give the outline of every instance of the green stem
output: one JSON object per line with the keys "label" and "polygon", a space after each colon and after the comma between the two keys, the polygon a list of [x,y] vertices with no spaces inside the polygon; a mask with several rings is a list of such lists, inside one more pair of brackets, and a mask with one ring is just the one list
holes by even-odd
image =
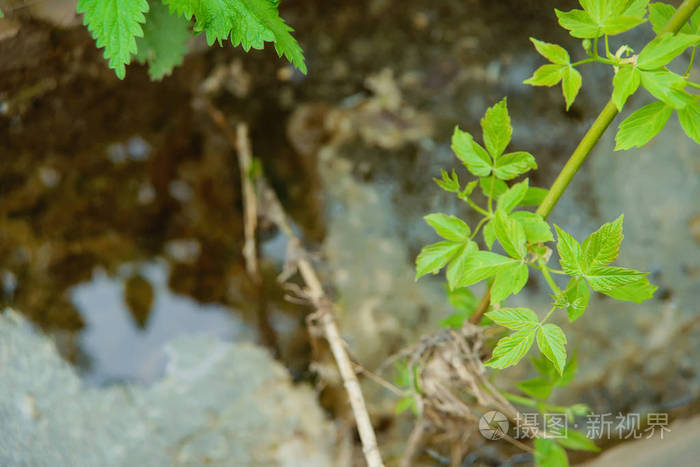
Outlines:
{"label": "green stem", "polygon": [[490,217],[490,213],[480,207],[474,202],[471,199],[467,198],[467,203],[475,210],[484,216],[489,217]]}
{"label": "green stem", "polygon": [[690,74],[693,65],[697,47],[693,47],[692,49],[690,61],[687,69],[683,76],[687,78]]}
{"label": "green stem", "polygon": [[605,46],[606,52],[606,57],[608,58],[612,57],[612,55],[609,49],[609,39],[607,33],[604,37]]}
{"label": "green stem", "polygon": [[543,325],[549,318],[552,314],[557,308],[556,306],[553,306],[549,311],[547,314],[540,323],[540,325]]}
{"label": "green stem", "polygon": [[[536,212],[544,218],[547,218],[590,152],[619,112],[612,99],[610,99],[576,148],[556,179],[545,197]],[[688,20],[694,12],[700,5],[700,0],[685,0],[660,32],[659,35],[668,32],[676,33]],[[597,56],[597,46],[594,52]],[[597,40],[593,43],[597,45]]]}
{"label": "green stem", "polygon": [[557,295],[561,294],[561,290],[554,281],[546,264],[544,260],[540,259],[538,262],[539,267],[546,281],[554,293]]}
{"label": "green stem", "polygon": [[479,231],[483,224],[489,220],[489,217],[485,217],[481,219],[473,231],[470,237],[470,239],[472,239],[473,240]]}

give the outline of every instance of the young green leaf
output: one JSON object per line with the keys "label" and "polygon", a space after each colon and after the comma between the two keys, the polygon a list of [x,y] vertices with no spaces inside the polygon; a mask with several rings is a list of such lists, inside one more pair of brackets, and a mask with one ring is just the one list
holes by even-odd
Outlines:
{"label": "young green leaf", "polygon": [[548,192],[548,190],[544,188],[529,186],[524,198],[520,201],[519,206],[537,206],[541,204]]}
{"label": "young green leaf", "polygon": [[497,209],[494,221],[495,234],[499,242],[506,252],[513,258],[520,259],[524,258],[527,252],[526,247],[526,236],[523,226],[517,220],[509,218],[507,213],[501,209]]}
{"label": "young green leaf", "polygon": [[494,223],[493,221],[488,221],[484,226],[482,230],[482,234],[484,239],[484,241],[489,249],[492,249],[493,245],[496,240],[496,237]]}
{"label": "young green leaf", "polygon": [[652,298],[657,287],[650,283],[648,279],[645,277],[637,281],[603,292],[607,295],[618,300],[625,301],[631,301],[640,304],[647,300]]}
{"label": "young green leaf", "polygon": [[146,21],[143,27],[143,37],[136,39],[137,49],[136,59],[141,63],[149,63],[149,75],[152,80],[159,80],[171,73],[174,67],[182,64],[183,58],[187,51],[187,42],[190,38],[190,22],[180,16],[170,14],[167,6],[160,2],[151,2],[149,11],[146,17]]}
{"label": "young green leaf", "polygon": [[535,333],[535,328],[522,330],[500,339],[493,351],[492,358],[483,364],[486,366],[501,369],[517,364],[527,353],[534,343]]}
{"label": "young green leaf", "polygon": [[578,369],[578,364],[576,352],[568,359],[563,371],[561,375],[556,379],[555,384],[558,387],[564,387],[568,385],[574,377]]}
{"label": "young green leaf", "polygon": [[278,56],[284,55],[295,67],[305,74],[307,70],[302,50],[298,43],[290,33],[294,30],[285,23],[278,13],[277,3],[269,0],[164,0],[164,3],[170,6],[170,10],[182,15],[187,19],[196,18],[194,29],[196,33],[205,32],[208,45],[228,39],[235,46],[241,45],[246,52],[251,48],[262,49],[265,42],[273,42]]}
{"label": "young green leaf", "polygon": [[573,429],[569,429],[561,434],[565,436],[557,436],[556,440],[558,444],[568,449],[589,451],[594,452],[599,452],[600,450],[586,435]]}
{"label": "young green leaf", "polygon": [[431,273],[435,274],[447,264],[457,253],[463,246],[462,244],[453,242],[444,241],[429,245],[423,248],[416,259],[416,280],[422,276]]}
{"label": "young green leaf", "polygon": [[609,293],[615,289],[637,282],[643,279],[647,274],[631,269],[619,267],[607,267],[593,267],[586,272],[585,276],[592,288],[598,292]]}
{"label": "young green leaf", "polygon": [[678,110],[678,117],[681,125],[687,136],[693,140],[698,144],[700,144],[700,102],[696,101],[693,105],[688,105],[682,109]]}
{"label": "young green leaf", "polygon": [[486,251],[476,251],[466,259],[461,275],[457,279],[453,288],[471,285],[489,277],[494,276],[504,266],[508,264],[512,264],[515,260],[498,254]]}
{"label": "young green leaf", "polygon": [[467,262],[470,257],[478,250],[478,248],[475,242],[469,242],[460,249],[447,268],[446,273],[446,278],[450,289],[453,290],[460,287],[459,283],[462,277],[464,276]]}
{"label": "young green leaf", "polygon": [[517,308],[502,308],[498,310],[487,312],[485,315],[491,319],[495,323],[512,330],[528,330],[536,328],[539,324],[539,320],[536,314],[531,309],[521,307]]}
{"label": "young green leaf", "polygon": [[433,213],[424,217],[425,221],[436,231],[436,233],[447,240],[458,242],[468,242],[470,233],[471,233],[469,226],[463,221],[455,216],[442,214],[443,213]]}
{"label": "young green leaf", "polygon": [[534,156],[526,152],[520,151],[503,155],[495,161],[494,170],[494,175],[500,179],[505,180],[510,180],[530,170],[538,169]]}
{"label": "young green leaf", "polygon": [[413,414],[417,416],[419,413],[416,403],[415,398],[411,395],[400,398],[395,407],[395,413],[398,415],[404,412],[409,409],[410,409]]}
{"label": "young green leaf", "polygon": [[566,346],[567,340],[563,331],[555,324],[548,323],[541,326],[537,331],[537,343],[539,348],[543,355],[553,363],[556,370],[561,376],[566,363]]}
{"label": "young green leaf", "polygon": [[641,84],[648,92],[658,99],[676,109],[680,109],[694,102],[694,98],[682,89],[687,85],[687,81],[683,77],[667,70],[659,70],[655,71],[644,71],[640,73]]}
{"label": "young green leaf", "polygon": [[514,209],[524,198],[529,188],[529,180],[526,179],[521,182],[515,184],[498,196],[498,208],[508,213]]}
{"label": "young green leaf", "polygon": [[665,125],[673,111],[673,108],[663,102],[657,101],[642,107],[630,115],[620,124],[618,132],[615,138],[616,142],[615,151],[629,149],[633,147],[642,147],[661,131]]}
{"label": "young green leaf", "polygon": [[564,70],[568,69],[568,65],[545,64],[541,66],[535,71],[531,77],[523,81],[523,84],[528,84],[534,86],[544,86],[551,87],[557,84],[561,81]]}
{"label": "young green leaf", "polygon": [[562,72],[562,87],[563,93],[566,103],[566,109],[569,110],[580,90],[582,83],[582,76],[574,67],[570,66]]}
{"label": "young green leaf", "polygon": [[569,282],[566,289],[564,290],[564,294],[567,304],[566,308],[568,316],[570,322],[573,322],[581,316],[585,311],[588,305],[590,298],[590,290],[585,280],[580,277],[573,277]]}
{"label": "young green leaf", "polygon": [[531,379],[525,380],[517,383],[516,386],[524,393],[534,398],[543,400],[548,399],[554,386],[551,381],[543,378],[536,377]]}
{"label": "young green leaf", "polygon": [[630,66],[623,66],[618,70],[613,79],[613,84],[614,88],[612,98],[618,110],[621,110],[629,97],[630,96],[635,93],[639,86],[641,78],[641,73],[636,67]]}
{"label": "young green leaf", "polygon": [[584,270],[582,264],[583,254],[581,246],[575,238],[555,225],[558,237],[557,250],[560,258],[560,262],[563,269],[567,274],[574,276],[582,274]]}
{"label": "young green leaf", "polygon": [[495,162],[511,141],[512,129],[507,109],[506,97],[493,106],[488,108],[484,116],[481,120],[484,144]]}
{"label": "young green leaf", "polygon": [[538,53],[554,64],[567,65],[570,63],[570,58],[568,52],[562,47],[558,45],[549,43],[530,37],[530,40],[534,45]]}
{"label": "young green leaf", "polygon": [[556,443],[554,439],[550,438],[542,438],[540,437],[535,439],[534,445],[535,449],[535,461],[538,467],[567,467],[569,466],[567,454],[564,449]]}
{"label": "young green leaf", "polygon": [[491,290],[491,301],[494,303],[500,303],[512,294],[514,295],[520,292],[527,282],[529,275],[529,271],[527,265],[521,262],[515,262],[503,266],[495,275]]}
{"label": "young green leaf", "polygon": [[602,33],[597,23],[593,21],[589,15],[584,11],[576,9],[566,12],[555,9],[555,11],[558,21],[561,26],[569,31],[572,37],[583,39],[589,38],[594,39],[600,37]]}
{"label": "young green leaf", "polygon": [[481,177],[487,176],[491,173],[492,163],[488,154],[479,144],[475,142],[472,136],[467,132],[462,131],[456,126],[453,133],[451,147],[456,155],[473,175]]}
{"label": "young green leaf", "polygon": [[479,182],[482,192],[485,197],[492,197],[496,199],[508,190],[508,185],[503,181],[499,179],[494,176],[484,177],[480,178]]}
{"label": "young green leaf", "polygon": [[77,4],[77,13],[84,13],[83,23],[88,29],[97,43],[98,48],[104,47],[104,58],[109,60],[109,67],[113,69],[119,79],[123,79],[125,75],[125,65],[130,63],[131,55],[137,53],[136,38],[143,36],[141,24],[145,22],[145,14],[150,9],[147,0],[79,0]]}
{"label": "young green leaf", "polygon": [[588,236],[582,245],[584,260],[587,267],[605,266],[613,262],[618,257],[623,237],[623,221],[624,215],[620,215],[617,219],[611,222],[603,224],[597,231]]}
{"label": "young green leaf", "polygon": [[637,66],[643,70],[652,70],[657,69],[666,65],[686,49],[691,46],[697,45],[700,40],[700,35],[680,33],[675,34],[668,32],[657,37],[646,45],[639,54],[637,61]]}
{"label": "young green leaf", "polygon": [[449,175],[445,170],[441,169],[441,173],[442,179],[432,178],[444,191],[457,193],[461,190],[461,186],[459,182],[458,177],[454,169],[452,171]]}
{"label": "young green leaf", "polygon": [[554,239],[549,225],[540,215],[526,211],[516,211],[511,214],[510,217],[518,221],[523,227],[527,241],[531,243],[537,243],[553,241]]}

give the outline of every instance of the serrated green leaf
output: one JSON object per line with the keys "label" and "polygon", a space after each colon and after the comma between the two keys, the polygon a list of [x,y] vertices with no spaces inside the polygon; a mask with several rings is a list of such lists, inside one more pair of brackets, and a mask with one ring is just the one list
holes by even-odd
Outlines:
{"label": "serrated green leaf", "polygon": [[541,66],[535,71],[531,77],[523,81],[523,84],[526,84],[534,86],[544,86],[551,87],[557,84],[561,81],[564,70],[568,68],[568,65],[563,65],[547,64]]}
{"label": "serrated green leaf", "polygon": [[488,108],[484,116],[481,120],[481,125],[483,133],[483,140],[486,147],[495,162],[501,155],[511,140],[512,132],[512,128],[509,115],[508,115],[506,98],[504,98],[493,106]]}
{"label": "serrated green leaf", "polygon": [[463,244],[454,242],[445,241],[429,245],[423,248],[416,259],[416,280],[422,276],[431,273],[435,274],[441,269],[463,248]]}
{"label": "serrated green leaf", "polygon": [[458,177],[454,169],[452,171],[449,175],[445,170],[441,169],[441,173],[442,179],[433,178],[434,181],[444,190],[448,192],[452,192],[456,193],[460,191],[461,187],[459,182]]}
{"label": "serrated green leaf", "polygon": [[446,278],[450,289],[453,290],[460,287],[459,283],[461,279],[465,274],[468,260],[478,249],[477,245],[473,242],[469,242],[461,248],[451,261],[446,271]]}
{"label": "serrated green leaf", "polygon": [[570,64],[570,58],[568,52],[562,47],[558,45],[549,43],[530,37],[530,41],[532,42],[539,54],[546,58],[551,62],[555,64],[566,65]]}
{"label": "serrated green leaf", "polygon": [[544,356],[548,358],[553,364],[558,373],[561,375],[566,363],[566,346],[567,340],[563,331],[556,324],[548,323],[541,326],[537,331],[537,341],[538,347]]}
{"label": "serrated green leaf", "polygon": [[657,37],[646,45],[639,54],[637,61],[637,66],[643,70],[653,70],[665,66],[686,49],[691,46],[697,45],[700,40],[700,35],[680,33],[675,34],[668,32]]}
{"label": "serrated green leaf", "polygon": [[555,386],[560,387],[564,387],[568,385],[574,377],[578,369],[578,362],[576,352],[567,360],[566,364],[562,373],[555,382]]}
{"label": "serrated green leaf", "polygon": [[700,144],[700,104],[697,100],[693,105],[688,105],[682,109],[678,110],[678,117],[681,125],[686,135],[698,144]]}
{"label": "serrated green leaf", "polygon": [[491,290],[491,299],[493,303],[499,303],[506,299],[508,296],[517,294],[526,285],[529,275],[529,271],[526,264],[516,262],[502,267],[495,275]]}
{"label": "serrated green leaf", "polygon": [[535,328],[527,330],[522,330],[500,339],[493,351],[492,358],[483,364],[486,366],[501,369],[517,364],[527,353],[534,343]]}
{"label": "serrated green leaf", "polygon": [[498,208],[507,213],[513,210],[524,198],[529,188],[529,179],[526,179],[521,182],[515,184],[498,196]]}
{"label": "serrated green leaf", "polygon": [[488,248],[492,249],[493,245],[496,240],[496,237],[494,223],[493,221],[488,221],[484,226],[482,230],[482,234],[485,242]]}
{"label": "serrated green leaf", "polygon": [[506,154],[496,160],[493,171],[495,176],[503,180],[510,180],[528,171],[537,169],[537,165],[534,157],[529,153],[522,151]]}
{"label": "serrated green leaf", "polygon": [[561,26],[569,31],[572,37],[583,39],[589,38],[594,39],[600,37],[601,33],[600,28],[585,11],[576,9],[566,12],[555,9],[555,11],[558,21]]}
{"label": "serrated green leaf", "polygon": [[235,46],[241,45],[246,52],[251,48],[262,49],[265,42],[273,42],[278,56],[284,55],[295,67],[305,74],[307,70],[302,50],[298,43],[290,33],[294,30],[279,16],[277,4],[269,0],[164,0],[165,4],[170,5],[170,10],[182,15],[189,21],[193,16],[197,19],[193,29],[196,33],[205,32],[208,45],[228,39]]}
{"label": "serrated green leaf", "polygon": [[556,440],[558,444],[568,449],[589,451],[594,452],[599,452],[600,450],[586,435],[578,431],[569,428],[564,434],[566,436],[558,436]]}
{"label": "serrated green leaf", "polygon": [[125,65],[130,63],[131,55],[137,53],[136,38],[143,36],[141,24],[145,22],[145,14],[150,9],[147,0],[79,0],[77,4],[77,13],[84,14],[83,23],[91,33],[96,42],[97,49],[104,47],[104,58],[109,60],[109,67],[113,69],[119,79],[123,79],[125,75]]}
{"label": "serrated green leaf", "polygon": [[[647,13],[647,7],[650,0],[631,0],[627,2],[627,6],[622,10],[622,15],[626,16],[630,16],[640,18],[644,18]],[[617,2],[610,2],[609,5],[612,4],[613,5]]]}
{"label": "serrated green leaf", "polygon": [[631,269],[619,267],[608,267],[594,267],[585,272],[585,276],[592,288],[598,292],[609,293],[616,289],[642,280],[647,274]]}
{"label": "serrated green leaf", "polygon": [[512,258],[521,259],[527,254],[526,245],[526,236],[523,226],[517,220],[509,218],[507,213],[501,209],[497,209],[494,221],[495,234],[499,242],[504,249]]}
{"label": "serrated green leaf", "polygon": [[620,34],[629,30],[645,22],[645,19],[631,16],[619,16],[619,17],[607,19],[602,26],[602,32],[610,36]]}
{"label": "serrated green leaf", "polygon": [[577,96],[582,84],[582,76],[576,69],[570,66],[562,72],[562,87],[563,93],[566,103],[566,109],[568,110],[574,102],[576,97]]}
{"label": "serrated green leaf", "polygon": [[629,97],[630,96],[635,93],[639,86],[641,78],[641,73],[636,67],[630,66],[623,66],[618,70],[613,79],[613,84],[614,88],[612,98],[618,110],[621,110]]}
{"label": "serrated green leaf", "polygon": [[542,203],[548,192],[548,189],[543,188],[539,187],[529,186],[527,191],[525,197],[520,201],[519,206],[537,206]]}
{"label": "serrated green leaf", "polygon": [[618,257],[623,237],[623,221],[624,215],[620,215],[618,218],[611,222],[603,224],[599,229],[588,236],[582,244],[586,268],[598,266],[605,266],[613,262]]}
{"label": "serrated green leaf", "polygon": [[481,177],[488,176],[491,172],[492,166],[492,162],[488,154],[473,138],[469,133],[461,130],[456,126],[453,133],[451,148],[460,160],[473,175]]}
{"label": "serrated green leaf", "polygon": [[534,398],[544,400],[549,397],[553,388],[553,383],[546,379],[537,377],[519,382],[516,385],[522,392]]}
{"label": "serrated green leaf", "polygon": [[581,246],[575,238],[555,225],[558,239],[557,244],[557,249],[560,259],[560,263],[564,271],[568,274],[574,276],[582,274],[584,270],[582,263],[583,254]]}
{"label": "serrated green leaf", "polygon": [[508,190],[508,185],[503,181],[499,179],[494,176],[484,177],[480,178],[479,183],[483,194],[487,197],[491,196],[496,199]]}
{"label": "serrated green leaf", "polygon": [[616,142],[615,151],[629,149],[633,147],[642,147],[661,131],[665,125],[673,111],[672,107],[660,101],[657,101],[642,107],[627,117],[620,125],[615,138]]}
{"label": "serrated green leaf", "polygon": [[530,309],[522,307],[517,308],[501,308],[501,309],[488,312],[485,315],[491,319],[494,323],[512,330],[528,330],[536,328],[539,324],[539,320],[536,314]]}
{"label": "serrated green leaf", "polygon": [[567,454],[563,448],[556,443],[554,439],[548,438],[536,438],[534,443],[535,449],[535,462],[538,467],[567,467],[569,466]]}
{"label": "serrated green leaf", "polygon": [[526,211],[517,211],[512,213],[511,214],[511,218],[515,219],[523,226],[527,241],[533,243],[538,243],[552,241],[554,240],[550,226],[540,215]]}
{"label": "serrated green leaf", "polygon": [[434,229],[436,233],[447,240],[458,242],[468,242],[471,231],[468,225],[463,221],[455,216],[442,214],[443,213],[432,213],[424,217],[425,221]]}
{"label": "serrated green leaf", "polygon": [[143,37],[136,39],[137,49],[136,59],[141,63],[147,63],[149,67],[149,75],[152,80],[159,80],[171,73],[174,67],[182,64],[183,58],[187,51],[187,42],[190,38],[190,22],[180,16],[170,14],[167,6],[159,2],[152,2],[143,27]]}
{"label": "serrated green leaf", "polygon": [[640,73],[641,84],[648,92],[658,99],[676,109],[681,109],[694,102],[694,97],[683,90],[687,83],[683,77],[667,70],[659,70],[655,71],[645,71]]}
{"label": "serrated green leaf", "polygon": [[457,279],[453,288],[468,286],[495,275],[503,266],[515,262],[513,259],[494,253],[486,251],[476,251],[467,258],[464,264],[463,272]]}
{"label": "serrated green leaf", "polygon": [[580,277],[576,277],[569,280],[567,287],[564,291],[564,295],[568,305],[566,308],[568,316],[570,322],[573,322],[581,316],[585,311],[588,305],[590,298],[590,290],[585,280]]}
{"label": "serrated green leaf", "polygon": [[631,301],[640,304],[647,300],[652,298],[657,287],[650,283],[646,277],[637,281],[603,292],[607,295],[618,300],[625,301]]}

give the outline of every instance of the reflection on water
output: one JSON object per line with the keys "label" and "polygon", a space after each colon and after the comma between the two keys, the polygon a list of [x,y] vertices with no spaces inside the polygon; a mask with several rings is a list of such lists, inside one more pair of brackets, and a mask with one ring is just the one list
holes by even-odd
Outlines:
{"label": "reflection on water", "polygon": [[[86,324],[79,341],[82,351],[90,357],[89,368],[85,369],[85,379],[88,383],[100,385],[117,380],[151,382],[161,377],[166,363],[162,345],[181,334],[202,333],[228,339],[252,338],[254,331],[237,317],[237,313],[222,305],[203,305],[188,297],[174,293],[167,287],[168,265],[164,260],[137,265],[126,265],[121,268],[118,277],[110,277],[103,271],[96,271],[91,281],[74,287],[71,291],[71,300],[81,314]],[[151,283],[154,299],[145,325],[142,329],[130,313],[124,297],[125,278],[137,272]]]}

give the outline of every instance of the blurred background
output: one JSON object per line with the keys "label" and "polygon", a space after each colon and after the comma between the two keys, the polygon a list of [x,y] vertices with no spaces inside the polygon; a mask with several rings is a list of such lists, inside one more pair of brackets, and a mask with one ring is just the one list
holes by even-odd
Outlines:
{"label": "blurred background", "polygon": [[[23,416],[1,426],[0,459],[9,464],[22,449],[37,450],[36,465],[110,465],[175,463],[237,465],[350,465],[361,462],[361,450],[351,431],[352,420],[331,359],[314,351],[304,320],[311,308],[287,301],[276,279],[285,261],[286,239],[270,225],[261,225],[262,295],[245,270],[240,176],[233,148],[198,101],[206,97],[232,122],[249,124],[254,153],[314,259],[333,298],[340,304],[339,325],[355,360],[375,372],[387,358],[440,327],[440,322],[454,313],[440,276],[414,281],[413,258],[434,235],[421,216],[440,210],[473,219],[467,206],[438,189],[432,180],[444,167],[466,175],[448,145],[455,124],[477,135],[483,111],[506,95],[514,129],[512,147],[535,154],[540,168],[530,175],[530,184],[547,188],[612,92],[610,70],[592,65],[583,68],[584,88],[568,113],[559,88],[534,88],[521,84],[542,62],[527,37],[563,44],[575,58],[585,56],[580,44],[557,25],[553,8],[569,10],[575,1],[395,0],[320,1],[284,0],[279,8],[304,50],[310,72],[305,76],[277,57],[272,46],[246,53],[227,44],[209,49],[201,36],[191,41],[184,64],[160,82],[150,82],[145,67],[131,64],[122,82],[109,70],[70,1],[3,2],[0,29],[0,305],[17,311],[0,319],[0,391],[7,393],[5,416],[20,405]],[[667,412],[671,421],[690,419],[700,412],[700,314],[700,188],[698,147],[684,135],[676,119],[644,149],[613,153],[614,130],[629,109],[604,136],[550,218],[579,239],[624,212],[625,234],[620,264],[649,272],[659,291],[642,306],[595,295],[584,318],[566,327],[570,350],[578,352],[579,372],[573,384],[553,394],[554,403],[586,402],[596,413]],[[396,397],[369,379],[362,382],[386,462],[399,460],[414,423],[411,413],[395,414]],[[488,442],[475,434],[465,466],[532,462],[504,443]],[[533,279],[512,304],[544,308],[548,299],[546,286]],[[418,465],[449,464],[449,446],[434,438],[416,460]],[[530,374],[529,364],[500,373],[495,380],[504,389]],[[619,39],[637,47],[654,36],[648,24]],[[83,452],[71,443],[86,438],[104,452]],[[626,106],[632,110],[652,100],[642,89]],[[95,412],[110,423],[109,431],[92,425]],[[51,421],[75,422],[76,429],[59,430]],[[625,441],[614,437],[599,444],[605,449]],[[59,357],[38,333],[41,329],[55,344]],[[50,422],[40,429],[28,422],[37,417]]]}

